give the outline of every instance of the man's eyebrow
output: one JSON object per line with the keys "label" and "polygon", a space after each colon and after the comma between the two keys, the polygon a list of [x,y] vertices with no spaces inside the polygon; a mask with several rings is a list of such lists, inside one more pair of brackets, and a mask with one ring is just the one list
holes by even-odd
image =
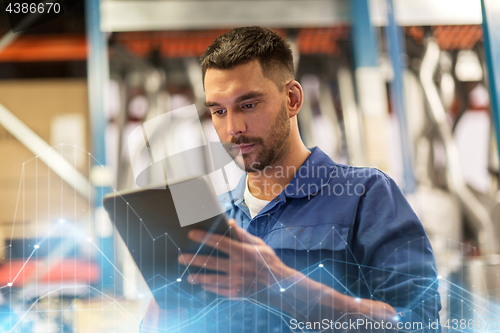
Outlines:
{"label": "man's eyebrow", "polygon": [[[238,97],[235,101],[235,103],[237,103],[250,99],[260,97],[264,95],[264,93],[258,92],[251,92],[249,93],[248,93]],[[209,108],[215,106],[219,106],[221,105],[215,102],[208,102],[208,100],[205,104],[206,107]]]}
{"label": "man's eyebrow", "polygon": [[217,103],[213,102],[206,102],[205,105],[208,109],[209,108],[215,106],[221,106]]}
{"label": "man's eyebrow", "polygon": [[260,92],[251,92],[237,98],[235,101],[237,103],[250,99],[263,96],[264,94]]}

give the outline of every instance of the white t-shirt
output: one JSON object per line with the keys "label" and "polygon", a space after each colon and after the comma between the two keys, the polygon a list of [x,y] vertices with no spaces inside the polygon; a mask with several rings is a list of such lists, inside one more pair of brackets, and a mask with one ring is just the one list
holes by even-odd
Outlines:
{"label": "white t-shirt", "polygon": [[253,218],[271,201],[262,200],[257,198],[250,193],[248,185],[248,177],[246,177],[246,185],[244,193],[244,199],[245,203],[249,209],[251,217]]}

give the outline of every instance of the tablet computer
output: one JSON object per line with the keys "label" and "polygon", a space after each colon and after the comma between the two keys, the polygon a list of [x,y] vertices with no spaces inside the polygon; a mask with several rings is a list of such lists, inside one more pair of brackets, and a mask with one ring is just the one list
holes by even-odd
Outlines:
{"label": "tablet computer", "polygon": [[[224,273],[210,271],[184,263],[178,263],[178,256],[183,253],[193,253],[209,255],[217,257],[228,257],[223,253],[219,253],[216,249],[188,240],[188,232],[193,229],[200,229],[237,239],[232,231],[213,191],[206,179],[201,177],[183,182],[156,188],[109,193],[104,199],[104,206],[110,218],[127,247],[131,255],[153,294],[158,305],[164,309],[179,307],[193,307],[204,306],[215,300],[216,295],[203,290],[200,285],[192,285],[186,280],[190,274],[215,273],[220,274]],[[185,218],[188,210],[191,219],[187,225]],[[192,218],[203,219],[198,222]],[[184,203],[181,208],[179,202]]]}

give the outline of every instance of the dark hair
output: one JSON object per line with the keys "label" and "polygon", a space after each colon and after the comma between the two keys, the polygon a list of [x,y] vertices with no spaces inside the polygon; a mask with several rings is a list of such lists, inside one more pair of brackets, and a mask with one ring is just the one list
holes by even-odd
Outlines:
{"label": "dark hair", "polygon": [[293,56],[289,44],[274,31],[267,28],[256,26],[236,28],[216,38],[213,43],[209,46],[201,57],[202,77],[204,83],[205,75],[207,70],[212,68],[221,69],[229,69],[249,62],[256,59],[258,60],[262,68],[264,76],[273,80],[276,84],[279,90],[283,89],[284,81],[288,78],[294,78]]}

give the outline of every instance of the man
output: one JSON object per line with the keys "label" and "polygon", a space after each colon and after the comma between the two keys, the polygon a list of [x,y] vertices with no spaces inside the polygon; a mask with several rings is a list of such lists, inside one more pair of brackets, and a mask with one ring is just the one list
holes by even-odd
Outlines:
{"label": "man", "polygon": [[219,300],[202,309],[177,309],[173,311],[161,311],[153,301],[143,323],[143,331],[258,332],[324,331],[343,330],[360,331],[400,329],[408,331],[431,331],[430,323],[437,322],[440,305],[435,264],[431,248],[422,226],[393,180],[377,169],[355,168],[337,164],[317,148],[307,149],[300,138],[297,117],[303,102],[302,88],[294,78],[292,53],[286,42],[271,30],[259,27],[236,28],[217,38],[201,57],[206,104],[211,113],[214,127],[230,155],[242,157],[236,160],[246,173],[232,193],[232,202],[223,201],[239,240],[198,232],[190,232],[190,239],[201,243],[204,239],[208,245],[228,254],[228,259],[190,254],[180,255],[179,261],[197,267],[204,267],[220,272],[216,274],[201,274],[188,276],[188,281],[220,296]]}

